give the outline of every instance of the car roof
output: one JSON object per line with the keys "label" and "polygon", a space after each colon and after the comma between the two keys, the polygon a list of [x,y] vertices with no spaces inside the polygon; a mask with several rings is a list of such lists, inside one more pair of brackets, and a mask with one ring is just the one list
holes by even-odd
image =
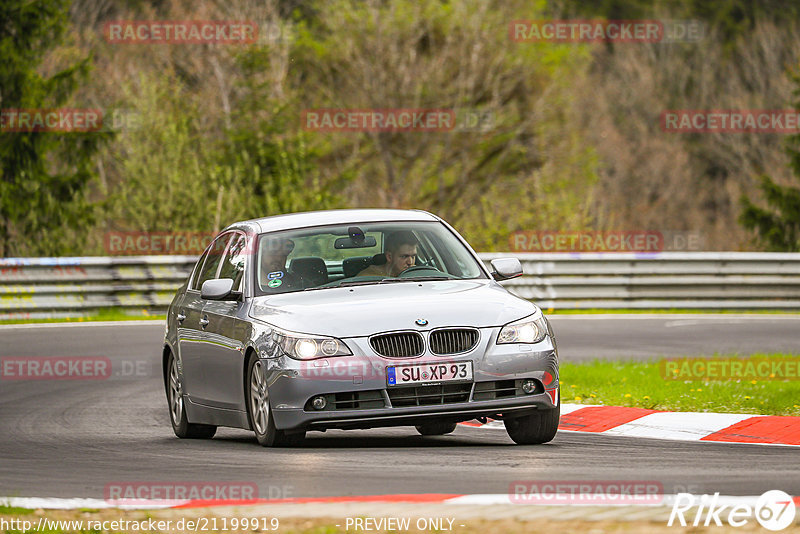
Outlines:
{"label": "car roof", "polygon": [[439,221],[440,219],[433,214],[420,210],[386,209],[341,209],[333,210],[292,213],[243,221],[231,224],[227,229],[241,228],[257,233],[262,233],[325,225],[372,222],[405,221]]}

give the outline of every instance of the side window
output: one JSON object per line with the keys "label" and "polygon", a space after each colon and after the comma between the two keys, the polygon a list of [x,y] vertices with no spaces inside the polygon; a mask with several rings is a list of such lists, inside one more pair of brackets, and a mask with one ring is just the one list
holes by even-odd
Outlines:
{"label": "side window", "polygon": [[245,267],[247,247],[247,242],[245,234],[235,234],[223,259],[220,271],[218,278],[232,279],[234,281],[233,288],[234,291],[241,291],[241,280],[242,282]]}
{"label": "side window", "polygon": [[201,289],[203,283],[207,280],[216,278],[215,277],[227,244],[233,234],[228,233],[218,237],[212,244],[207,253],[207,258],[203,266],[195,288]]}
{"label": "side window", "polygon": [[197,284],[200,273],[202,270],[203,266],[208,254],[207,250],[200,258],[196,264],[193,271],[191,280],[188,288],[198,290],[199,288]]}

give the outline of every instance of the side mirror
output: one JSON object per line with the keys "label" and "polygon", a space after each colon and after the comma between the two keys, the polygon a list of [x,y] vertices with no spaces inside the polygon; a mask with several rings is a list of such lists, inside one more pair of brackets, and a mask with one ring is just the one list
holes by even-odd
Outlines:
{"label": "side mirror", "polygon": [[240,293],[232,291],[233,287],[233,279],[211,279],[204,282],[201,288],[201,299],[221,301],[230,300],[239,300]]}
{"label": "side mirror", "polygon": [[515,278],[521,276],[523,273],[522,267],[520,262],[517,258],[510,257],[494,259],[490,262],[493,270],[492,277],[496,280],[500,281]]}

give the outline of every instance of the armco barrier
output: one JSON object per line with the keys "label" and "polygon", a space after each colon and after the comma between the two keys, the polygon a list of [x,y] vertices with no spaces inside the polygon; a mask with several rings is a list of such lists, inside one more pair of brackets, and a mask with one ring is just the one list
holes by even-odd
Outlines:
{"label": "armco barrier", "polygon": [[86,315],[99,308],[123,308],[152,311],[165,311],[176,290],[186,278],[197,258],[193,256],[128,256],[120,257],[13,258],[0,260],[0,319],[74,317]]}
{"label": "armco barrier", "polygon": [[[670,308],[723,309],[800,309],[800,253],[680,252],[661,253],[551,253],[517,254],[523,265],[524,276],[503,283],[515,294],[535,302],[544,309],[611,309],[615,308],[650,309]],[[513,254],[480,254],[484,261]]]}
{"label": "armco barrier", "polygon": [[[800,253],[725,253],[551,253],[521,254],[487,253],[479,255],[487,264],[493,258],[515,256],[521,260],[525,276],[502,283],[511,291],[548,309],[677,308],[734,309],[800,309]],[[192,256],[141,256],[137,257],[25,258],[0,259],[0,319],[81,316],[99,308],[118,308],[141,309],[156,312],[165,310],[176,289],[186,278],[196,258]]]}

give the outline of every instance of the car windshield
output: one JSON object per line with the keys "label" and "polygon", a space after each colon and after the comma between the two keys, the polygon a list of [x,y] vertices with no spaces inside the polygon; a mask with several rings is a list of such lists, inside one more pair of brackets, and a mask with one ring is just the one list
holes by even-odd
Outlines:
{"label": "car windshield", "polygon": [[452,231],[439,222],[380,222],[325,226],[261,234],[258,241],[255,275],[256,295],[264,295],[347,286],[398,283],[413,281],[486,278],[477,261]]}

